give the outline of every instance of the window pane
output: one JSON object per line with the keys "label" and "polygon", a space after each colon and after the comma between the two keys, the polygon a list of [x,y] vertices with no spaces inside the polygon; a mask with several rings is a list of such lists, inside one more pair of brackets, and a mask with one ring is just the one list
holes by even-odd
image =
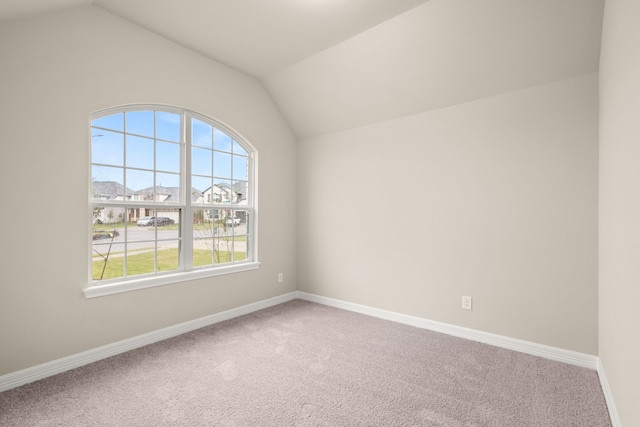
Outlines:
{"label": "window pane", "polygon": [[154,137],[154,115],[153,111],[135,111],[135,112],[126,112],[126,132],[150,137]]}
{"label": "window pane", "polygon": [[247,251],[247,247],[246,236],[242,238],[235,238],[234,242],[233,257],[233,262],[246,261],[248,258]]}
{"label": "window pane", "polygon": [[166,201],[179,202],[180,180],[180,174],[162,173],[156,173],[156,179],[157,187],[162,187],[174,189],[172,192],[168,193],[174,196],[172,200],[168,200]]}
{"label": "window pane", "polygon": [[151,193],[155,193],[154,201],[159,202],[179,203],[181,200],[180,188],[178,183],[179,175],[162,174],[158,173],[156,176],[156,182],[159,184],[149,191]]}
{"label": "window pane", "polygon": [[205,203],[228,203],[227,193],[224,189],[217,185],[214,185],[205,191],[204,195],[204,199]]}
{"label": "window pane", "polygon": [[232,262],[233,246],[233,235],[217,235],[214,239],[214,264],[224,264]]}
{"label": "window pane", "polygon": [[154,160],[154,144],[153,139],[139,137],[135,136],[127,135],[126,140],[126,156],[127,166],[138,168],[153,169],[154,165],[153,158]]}
{"label": "window pane", "polygon": [[248,235],[249,215],[248,211],[235,211],[236,224],[233,231],[234,235],[233,260],[234,262],[247,260],[248,256]]}
{"label": "window pane", "polygon": [[131,226],[132,225],[138,226],[129,230],[128,235],[128,239],[131,241],[153,241],[155,238],[155,234],[147,231],[140,231],[147,229],[154,231],[155,225],[156,212],[155,209],[143,208],[135,208],[131,209],[134,213]]}
{"label": "window pane", "polygon": [[157,129],[156,138],[171,141],[178,142],[181,140],[180,135],[180,128],[181,116],[178,114],[160,111],[156,113],[156,121]]}
{"label": "window pane", "polygon": [[146,244],[151,245],[146,250],[142,250],[138,252],[129,252],[125,255],[126,269],[126,274],[128,277],[153,273],[155,272],[155,249],[152,242]]}
{"label": "window pane", "polygon": [[218,151],[214,151],[214,176],[221,178],[231,178],[231,154],[223,153]]}
{"label": "window pane", "polygon": [[121,131],[124,131],[124,116],[123,112],[118,114],[115,114],[99,118],[92,121],[92,126]]}
{"label": "window pane", "polygon": [[121,208],[95,208],[93,215],[93,227],[92,276],[93,280],[104,280],[124,277],[124,272],[123,248],[124,234],[124,226],[125,210]]}
{"label": "window pane", "polygon": [[208,196],[206,195],[211,195],[212,180],[211,177],[192,176],[192,187],[200,192],[204,193],[204,196],[202,200],[196,201],[201,204],[202,202],[206,203],[211,201],[211,197],[207,200]]}
{"label": "window pane", "polygon": [[233,193],[231,186],[231,181],[225,180],[215,179],[214,182],[216,188],[217,186],[216,192],[218,192],[220,201],[217,203],[232,203]]}
{"label": "window pane", "polygon": [[157,265],[158,271],[171,271],[179,269],[179,257],[180,237],[181,235],[179,226],[180,220],[180,209],[157,209],[156,216],[153,222],[156,228],[156,234],[158,242],[157,261]]}
{"label": "window pane", "polygon": [[123,134],[104,130],[92,129],[92,145],[91,149],[92,159],[92,163],[97,163],[111,165],[124,166],[124,138]]}
{"label": "window pane", "polygon": [[247,180],[248,178],[247,173],[248,175],[248,158],[246,157],[239,156],[233,155],[233,180]]}
{"label": "window pane", "polygon": [[[105,230],[100,226],[115,227],[124,227],[124,222],[126,219],[126,208],[115,206],[110,206],[108,207],[97,207],[93,209],[93,225],[94,233],[96,229]],[[93,240],[96,240],[95,235]]]}
{"label": "window pane", "polygon": [[239,143],[234,140],[233,143],[233,153],[236,154],[246,156],[248,155],[246,151]]}
{"label": "window pane", "polygon": [[232,203],[237,204],[242,204],[246,205],[248,201],[247,202],[248,194],[248,183],[245,181],[241,181],[239,182],[234,182],[232,187],[233,191],[234,199],[233,197]]}
{"label": "window pane", "polygon": [[[246,235],[247,233],[248,215],[247,211],[236,210],[232,211],[234,226],[233,224],[233,229],[234,235]],[[232,225],[228,219],[228,225]]]}
{"label": "window pane", "polygon": [[[103,182],[108,182],[117,183],[121,186],[124,181],[123,176],[123,169],[121,168],[102,166],[97,166],[93,165],[92,168],[92,183]],[[120,191],[116,194],[124,195],[124,187],[120,187]]]}
{"label": "window pane", "polygon": [[213,238],[213,229],[219,219],[219,211],[212,209],[194,209],[194,216],[193,221],[194,227],[193,231],[194,237],[203,238]]}
{"label": "window pane", "polygon": [[226,134],[218,129],[214,128],[214,149],[229,152],[231,152],[232,145],[232,141],[231,137]]}
{"label": "window pane", "polygon": [[156,168],[159,170],[180,173],[180,145],[178,144],[163,142],[158,141],[156,148],[157,152],[156,163]]}
{"label": "window pane", "polygon": [[207,149],[197,148],[193,147],[192,150],[192,172],[195,174],[212,176],[212,151]]}
{"label": "window pane", "polygon": [[213,265],[214,256],[215,254],[213,248],[213,240],[200,240],[194,238],[193,249],[193,267],[202,267],[209,266]]}
{"label": "window pane", "polygon": [[241,220],[235,215],[235,211],[231,210],[219,210],[218,232],[216,233],[214,241],[215,255],[214,259],[216,264],[223,264],[232,262],[234,249],[234,228],[238,226]]}
{"label": "window pane", "polygon": [[205,209],[196,209],[194,212],[193,235],[193,263],[194,267],[204,266],[213,264],[214,254],[214,237],[218,230],[217,227],[219,223],[219,213],[217,210]]}
{"label": "window pane", "polygon": [[173,242],[173,247],[166,247],[158,248],[157,257],[157,271],[160,272],[175,271],[179,269],[179,251],[178,246],[179,242]]}
{"label": "window pane", "polygon": [[192,127],[192,145],[208,148],[212,148],[213,134],[213,128],[211,125],[207,124],[193,118]]}
{"label": "window pane", "polygon": [[127,188],[128,188],[136,192],[141,192],[144,190],[145,193],[151,194],[151,197],[147,199],[139,199],[142,200],[153,200],[153,172],[149,171],[145,171],[132,169],[126,169],[126,178]]}
{"label": "window pane", "polygon": [[127,209],[120,207],[107,207],[105,208],[94,208],[93,239],[92,276],[93,280],[107,280],[121,278],[125,277],[125,247],[124,243],[126,234],[125,229],[127,225],[126,221],[127,217]]}
{"label": "window pane", "polygon": [[118,251],[111,242],[113,233],[105,231],[94,231],[93,236],[92,271],[92,280],[104,280],[115,279],[124,277],[124,262],[123,253]]}
{"label": "window pane", "polygon": [[164,208],[155,210],[155,216],[151,222],[151,224],[157,228],[158,235],[157,236],[158,240],[174,240],[180,238],[179,226],[180,220],[180,209],[168,209]]}

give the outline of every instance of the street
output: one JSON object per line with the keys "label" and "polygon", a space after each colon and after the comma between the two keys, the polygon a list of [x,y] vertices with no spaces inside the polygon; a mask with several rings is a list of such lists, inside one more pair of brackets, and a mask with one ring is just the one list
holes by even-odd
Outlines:
{"label": "street", "polygon": [[[110,257],[123,256],[125,248],[125,238],[126,238],[129,255],[153,250],[155,243],[154,234],[157,228],[151,227],[128,226],[126,233],[124,227],[114,229],[120,234],[112,239],[93,240],[94,257],[100,254],[105,255],[110,252]],[[214,236],[210,233],[214,230],[194,230],[194,249],[211,249],[213,244],[212,237],[218,238],[217,245],[220,250],[231,250],[231,236],[236,235],[245,235],[247,228],[247,224],[243,223],[234,227],[218,227]],[[179,229],[166,229],[162,227],[157,227],[158,250],[164,249],[177,248],[179,240]],[[234,241],[233,249],[237,252],[246,251],[246,239]]]}

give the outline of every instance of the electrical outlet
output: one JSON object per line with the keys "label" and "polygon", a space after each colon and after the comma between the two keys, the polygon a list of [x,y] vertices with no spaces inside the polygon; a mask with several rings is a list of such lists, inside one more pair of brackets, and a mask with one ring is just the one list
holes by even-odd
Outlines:
{"label": "electrical outlet", "polygon": [[468,310],[472,310],[472,297],[466,296],[462,296],[462,309]]}
{"label": "electrical outlet", "polygon": [[283,283],[284,281],[284,274],[282,273],[278,273],[278,283]]}

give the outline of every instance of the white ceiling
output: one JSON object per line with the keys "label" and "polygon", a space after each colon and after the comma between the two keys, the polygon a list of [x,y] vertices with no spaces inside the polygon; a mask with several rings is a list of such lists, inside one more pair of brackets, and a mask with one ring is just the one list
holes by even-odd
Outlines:
{"label": "white ceiling", "polygon": [[308,137],[412,114],[597,71],[604,0],[210,0],[0,0],[0,21],[20,18],[67,8],[92,4],[184,46],[260,79],[297,135]]}
{"label": "white ceiling", "polygon": [[68,8],[91,4],[93,0],[0,0],[0,22],[22,18],[34,15],[42,14]]}
{"label": "white ceiling", "polygon": [[425,2],[427,0],[186,0],[93,0],[95,5],[191,49],[252,75],[259,77],[272,73],[338,43],[396,15]]}
{"label": "white ceiling", "polygon": [[432,0],[407,12],[264,78],[263,83],[297,135],[301,138],[324,134],[449,106],[598,71],[604,0]]}

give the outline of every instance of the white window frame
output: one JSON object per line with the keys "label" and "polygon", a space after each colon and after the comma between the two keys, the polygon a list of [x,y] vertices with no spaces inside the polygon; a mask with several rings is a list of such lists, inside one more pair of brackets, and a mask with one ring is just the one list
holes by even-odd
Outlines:
{"label": "white window frame", "polygon": [[[92,120],[111,115],[136,111],[162,111],[181,115],[181,132],[180,199],[179,203],[127,201],[94,200],[92,193],[92,162],[91,149],[89,151],[89,218],[87,222],[89,227],[88,281],[89,285],[83,289],[85,297],[90,298],[216,276],[258,269],[260,265],[258,258],[257,162],[257,149],[235,130],[217,120],[189,110],[161,105],[142,104],[111,108],[93,113],[89,119],[89,143],[91,148]],[[181,237],[180,266],[178,271],[160,272],[126,278],[96,281],[92,277],[93,250],[92,231],[93,207],[110,207],[152,208],[164,207],[181,209],[180,232]],[[192,177],[191,168],[192,118],[204,122],[225,133],[242,146],[248,155],[248,184],[247,205],[232,205],[214,202],[202,204],[193,203],[191,199],[191,181]],[[203,267],[193,267],[193,209],[235,210],[248,212],[248,224],[247,243],[249,247],[246,260]]]}

